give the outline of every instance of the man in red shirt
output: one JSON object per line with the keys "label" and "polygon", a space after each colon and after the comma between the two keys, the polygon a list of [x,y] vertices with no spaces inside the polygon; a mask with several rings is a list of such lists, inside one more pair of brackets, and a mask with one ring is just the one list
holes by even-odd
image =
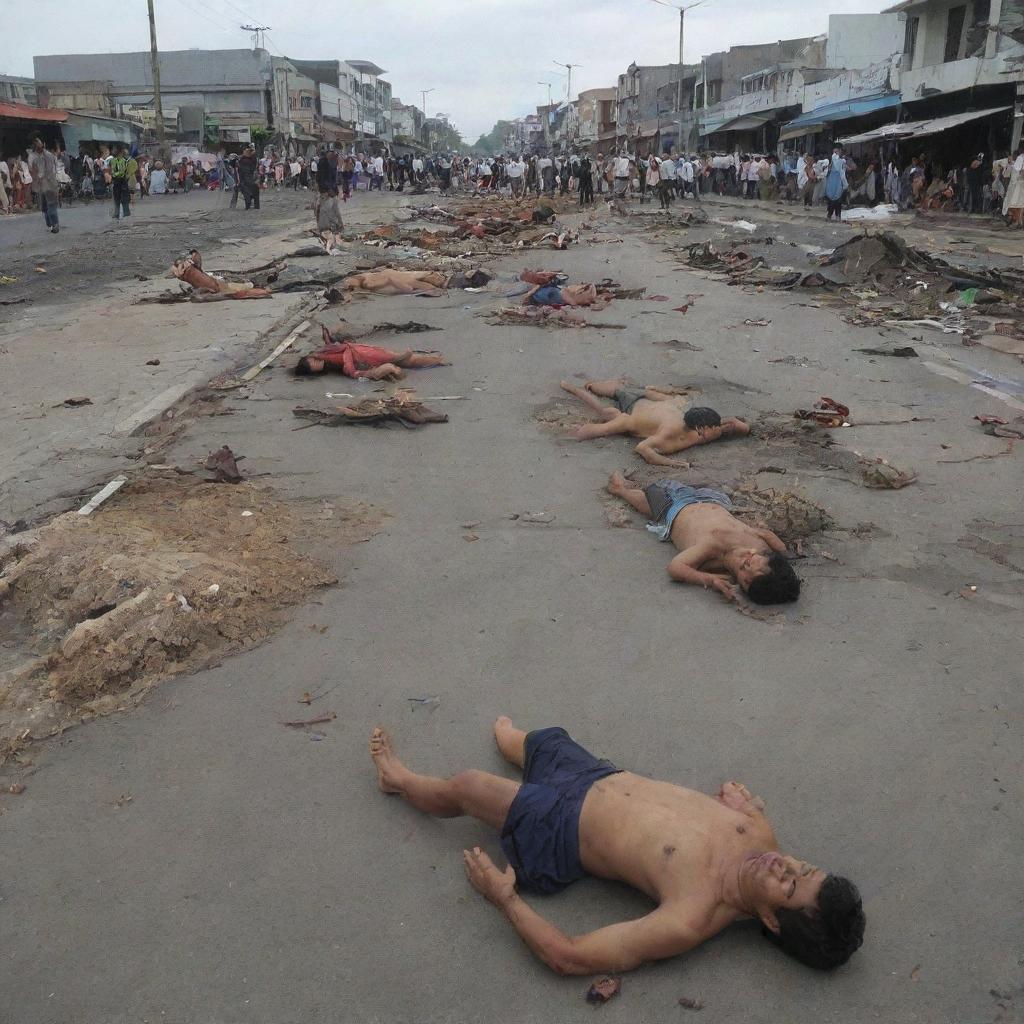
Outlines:
{"label": "man in red shirt", "polygon": [[362,378],[374,380],[395,380],[404,378],[403,368],[425,368],[448,365],[440,352],[416,352],[410,349],[399,352],[377,346],[358,344],[348,339],[334,341],[326,325],[322,329],[325,347],[299,359],[294,371],[297,376],[312,375],[334,372],[353,378]]}

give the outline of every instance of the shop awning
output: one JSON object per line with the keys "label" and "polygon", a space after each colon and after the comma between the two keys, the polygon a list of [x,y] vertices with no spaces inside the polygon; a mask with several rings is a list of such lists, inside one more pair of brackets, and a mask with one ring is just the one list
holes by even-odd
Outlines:
{"label": "shop awning", "polygon": [[68,118],[68,112],[60,109],[42,108],[30,105],[13,102],[0,102],[0,117],[39,122],[65,122]]}
{"label": "shop awning", "polygon": [[978,111],[961,113],[944,117],[915,121],[908,121],[884,126],[875,130],[851,136],[838,140],[843,145],[873,141],[896,140],[934,135],[968,122],[981,119],[1010,110],[1010,105]]}
{"label": "shop awning", "polygon": [[900,105],[902,96],[897,92],[866,97],[825,105],[804,113],[783,126],[783,133],[780,138],[793,138],[820,130],[826,125],[839,121],[858,117]]}
{"label": "shop awning", "polygon": [[783,142],[809,135],[820,133],[825,127],[824,122],[812,122],[794,127],[787,127],[779,134],[779,141]]}
{"label": "shop awning", "polygon": [[717,132],[744,131],[757,130],[773,119],[770,114],[749,114],[734,118],[724,123],[714,130]]}

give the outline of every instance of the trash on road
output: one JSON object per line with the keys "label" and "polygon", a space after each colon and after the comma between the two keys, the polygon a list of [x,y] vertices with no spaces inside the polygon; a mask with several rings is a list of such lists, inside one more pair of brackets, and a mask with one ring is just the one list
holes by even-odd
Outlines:
{"label": "trash on road", "polygon": [[678,1005],[686,1009],[695,1011],[699,1011],[703,1009],[704,1005],[702,1001],[686,997],[680,997],[678,1000]]}
{"label": "trash on road", "polygon": [[407,392],[399,395],[379,398],[368,397],[346,406],[339,406],[332,410],[326,410],[300,406],[293,409],[293,415],[312,420],[315,424],[333,427],[347,425],[370,425],[377,426],[393,421],[411,429],[430,424],[448,423],[448,416],[430,409]]}
{"label": "trash on road", "polygon": [[885,348],[873,347],[860,348],[853,350],[862,353],[880,356],[903,358],[917,357],[918,353],[912,346],[903,346],[887,349]]}
{"label": "trash on road", "polygon": [[588,1003],[600,1005],[607,1002],[621,992],[621,982],[618,978],[607,976],[599,979],[592,983],[586,994],[586,999]]}
{"label": "trash on road", "polygon": [[245,456],[235,456],[230,447],[225,445],[218,450],[209,454],[204,463],[204,469],[211,471],[214,475],[210,482],[237,484],[243,479],[237,464]]}
{"label": "trash on road", "polygon": [[337,718],[337,713],[332,711],[322,713],[308,719],[283,721],[281,724],[288,727],[299,728],[304,728],[319,724],[331,722]]}
{"label": "trash on road", "polygon": [[847,419],[851,413],[848,407],[828,397],[821,397],[810,410],[804,409],[797,410],[794,415],[797,419],[816,422],[820,425],[832,428],[848,425]]}

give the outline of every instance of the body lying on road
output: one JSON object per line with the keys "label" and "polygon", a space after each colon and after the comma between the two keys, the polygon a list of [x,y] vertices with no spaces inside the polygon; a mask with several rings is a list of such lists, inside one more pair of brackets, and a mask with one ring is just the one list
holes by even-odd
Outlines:
{"label": "body lying on road", "polygon": [[443,295],[447,280],[446,275],[437,271],[415,270],[399,270],[386,268],[357,274],[345,278],[340,287],[346,291],[367,291],[384,295],[413,294],[417,295],[438,296]]}
{"label": "body lying on road", "polygon": [[[622,379],[603,381],[589,381],[581,388],[567,381],[560,382],[562,389],[573,395],[604,417],[604,423],[583,425],[575,434],[581,440],[618,434],[630,434],[644,439],[635,448],[638,455],[652,465],[688,468],[690,463],[671,459],[666,456],[723,438],[750,434],[750,426],[741,419],[730,417],[723,420],[716,411],[708,408],[687,408],[687,399],[683,396],[662,391],[655,387],[635,388]],[[605,405],[597,396],[613,399],[614,405]]]}
{"label": "body lying on road", "polygon": [[335,339],[325,325],[322,329],[325,347],[299,359],[294,369],[296,376],[316,375],[331,372],[339,373],[351,378],[364,378],[374,380],[401,379],[405,376],[401,368],[425,368],[449,365],[440,352],[418,352],[411,349],[396,351],[381,347],[356,343],[347,338]]}
{"label": "body lying on road", "polygon": [[[623,971],[689,951],[740,918],[756,918],[781,948],[809,966],[828,970],[845,962],[861,944],[865,920],[857,888],[848,880],[781,853],[760,801],[738,782],[725,782],[716,799],[696,791],[623,771],[589,754],[560,727],[525,733],[504,716],[494,724],[495,739],[503,757],[523,771],[523,783],[480,771],[464,771],[445,780],[413,773],[398,759],[386,734],[375,728],[369,745],[383,792],[399,795],[418,810],[439,817],[471,815],[497,831],[510,866],[502,872],[479,847],[463,852],[467,873],[473,886],[501,911],[533,953],[560,975]],[[570,937],[548,922],[521,898],[516,887],[552,894],[588,874],[624,882],[647,894],[658,906],[644,917]]]}
{"label": "body lying on road", "polygon": [[735,600],[734,582],[757,604],[771,604],[795,601],[799,596],[800,582],[785,555],[786,547],[782,540],[768,529],[750,526],[731,515],[732,502],[723,492],[710,488],[697,488],[670,480],[660,480],[643,489],[630,487],[621,473],[615,472],[609,481],[607,490],[650,519],[648,529],[664,541],[671,540],[678,552],[668,564],[668,573],[673,580],[716,589],[728,600]]}
{"label": "body lying on road", "polygon": [[613,297],[608,290],[600,290],[593,284],[562,285],[547,284],[545,285],[535,285],[523,296],[522,305],[569,306],[587,306],[597,310],[605,309]]}

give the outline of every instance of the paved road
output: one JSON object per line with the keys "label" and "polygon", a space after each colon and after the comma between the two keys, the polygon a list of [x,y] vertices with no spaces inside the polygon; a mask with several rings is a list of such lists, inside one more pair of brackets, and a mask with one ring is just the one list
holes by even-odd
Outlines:
{"label": "paved road", "polygon": [[[675,1021],[680,995],[704,1000],[702,1019],[746,1022],[1007,1021],[1020,1002],[1019,852],[1022,830],[1020,643],[1022,532],[1018,457],[947,463],[1001,448],[971,425],[976,412],[1008,413],[1005,403],[931,370],[977,357],[939,335],[921,344],[922,359],[886,360],[853,352],[876,338],[789,293],[753,294],[681,271],[656,237],[611,223],[624,242],[505,259],[508,278],[524,266],[562,267],[577,280],[607,276],[672,297],[700,296],[684,318],[669,303],[617,302],[601,317],[629,330],[548,331],[493,327],[473,315],[495,304],[492,295],[377,299],[345,308],[351,323],[427,319],[454,365],[417,376],[421,393],[467,395],[447,407],[452,422],[420,431],[293,430],[292,405],[318,397],[323,385],[271,370],[233,417],[199,420],[167,456],[183,465],[224,442],[248,456],[247,473],[268,473],[284,494],[355,496],[393,515],[375,540],[333,557],[344,579],[268,643],[211,671],[167,683],[139,712],[98,722],[40,748],[27,793],[5,806],[0,942],[6,953],[0,1020],[36,1022],[537,1022],[591,1020],[583,979],[559,979],[540,965],[462,876],[461,847],[497,844],[472,820],[430,821],[377,791],[365,748],[371,726],[385,724],[411,766],[442,774],[473,766],[508,774],[488,735],[494,716],[507,712],[528,728],[558,723],[624,767],[710,789],[738,777],[764,796],[785,847],[859,882],[869,920],[866,947],[835,975],[818,975],[787,961],[746,924],[682,959],[629,974],[619,998],[599,1011],[603,1021]],[[534,415],[559,397],[559,378],[619,374],[699,385],[708,404],[755,418],[787,413],[824,393],[850,402],[858,420],[921,419],[901,426],[859,426],[838,433],[845,446],[916,468],[921,482],[899,491],[873,491],[829,476],[804,446],[758,439],[699,450],[687,480],[728,483],[768,463],[788,469],[758,481],[806,493],[831,511],[839,526],[809,546],[802,601],[773,624],[741,617],[714,596],[667,580],[668,552],[640,527],[613,528],[602,486],[612,468],[638,466],[626,440],[578,444],[541,425]],[[575,932],[646,912],[646,900],[617,886],[591,880],[535,905],[564,929]],[[336,720],[318,744],[279,726],[303,691],[335,685]],[[549,526],[509,518],[526,509],[553,513]],[[409,699],[437,695],[432,713]],[[738,326],[755,315],[768,327]]]}

